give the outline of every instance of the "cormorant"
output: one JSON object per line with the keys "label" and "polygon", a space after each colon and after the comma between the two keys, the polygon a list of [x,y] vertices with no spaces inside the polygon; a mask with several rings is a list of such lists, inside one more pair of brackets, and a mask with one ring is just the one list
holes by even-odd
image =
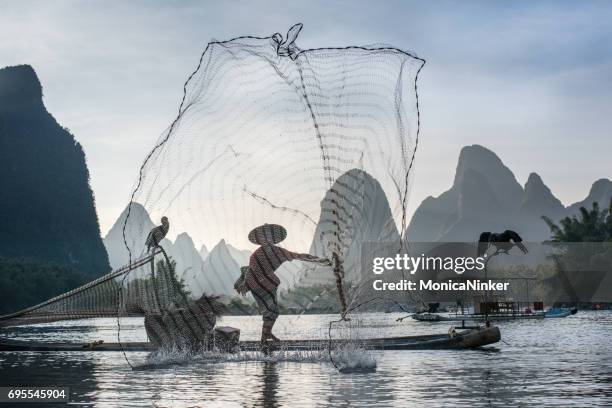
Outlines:
{"label": "cormorant", "polygon": [[161,219],[161,225],[154,228],[150,231],[147,237],[145,244],[147,247],[147,252],[154,248],[158,247],[160,242],[164,239],[169,230],[169,223],[168,218],[164,216]]}
{"label": "cormorant", "polygon": [[491,245],[495,246],[498,251],[506,253],[514,246],[517,246],[524,254],[528,253],[528,250],[522,242],[522,238],[515,231],[509,230],[505,230],[504,232],[498,233],[484,232],[480,234],[478,248],[478,257],[483,256]]}

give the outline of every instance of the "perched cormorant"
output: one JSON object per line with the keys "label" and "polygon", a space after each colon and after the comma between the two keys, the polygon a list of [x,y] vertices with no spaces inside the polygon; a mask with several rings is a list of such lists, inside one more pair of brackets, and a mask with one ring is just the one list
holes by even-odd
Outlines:
{"label": "perched cormorant", "polygon": [[147,251],[151,251],[149,249],[158,247],[160,242],[164,239],[169,230],[169,223],[168,218],[164,216],[161,220],[161,225],[154,228],[150,231],[147,237],[145,244],[147,247]]}
{"label": "perched cormorant", "polygon": [[498,233],[484,232],[480,234],[478,248],[478,256],[483,256],[491,245],[495,246],[498,251],[506,253],[514,246],[517,246],[524,254],[528,253],[528,250],[522,242],[522,238],[515,231],[509,230],[505,230],[504,232]]}

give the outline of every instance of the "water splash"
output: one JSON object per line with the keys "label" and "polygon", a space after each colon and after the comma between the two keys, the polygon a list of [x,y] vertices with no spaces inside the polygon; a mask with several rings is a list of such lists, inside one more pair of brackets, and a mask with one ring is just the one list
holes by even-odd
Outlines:
{"label": "water splash", "polygon": [[295,351],[280,349],[269,355],[259,351],[241,351],[234,353],[204,350],[192,350],[176,347],[164,347],[148,355],[141,364],[134,364],[134,370],[159,369],[168,368],[176,366],[196,364],[215,364],[231,362],[289,362],[312,363],[320,363],[328,361],[328,352],[324,349],[316,349]]}
{"label": "water splash", "polygon": [[372,352],[355,343],[348,343],[338,347],[332,351],[332,356],[333,362],[337,369],[342,373],[369,373],[376,372],[377,362]]}

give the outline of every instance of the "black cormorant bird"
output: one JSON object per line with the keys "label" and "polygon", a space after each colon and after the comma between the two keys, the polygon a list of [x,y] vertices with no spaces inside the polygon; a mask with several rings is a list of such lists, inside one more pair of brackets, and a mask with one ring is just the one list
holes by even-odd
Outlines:
{"label": "black cormorant bird", "polygon": [[505,230],[504,232],[498,233],[484,232],[480,234],[478,248],[478,256],[484,256],[491,245],[496,247],[497,251],[507,253],[513,246],[517,246],[524,254],[528,253],[528,250],[522,242],[522,238],[515,231],[509,230]]}
{"label": "black cormorant bird", "polygon": [[157,226],[150,231],[147,237],[145,244],[147,247],[147,252],[154,248],[158,247],[160,242],[164,239],[169,230],[169,223],[168,218],[164,216],[161,220],[161,225]]}

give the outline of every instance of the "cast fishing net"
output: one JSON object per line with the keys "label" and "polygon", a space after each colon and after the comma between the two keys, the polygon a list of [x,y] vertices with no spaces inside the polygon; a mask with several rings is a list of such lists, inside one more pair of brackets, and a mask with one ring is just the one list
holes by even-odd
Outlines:
{"label": "cast fishing net", "polygon": [[[240,267],[253,262],[249,255],[259,247],[248,239],[251,230],[265,224],[275,224],[286,230],[286,238],[276,244],[286,250],[319,258],[318,263],[291,258],[274,271],[280,282],[275,295],[280,316],[273,332],[278,335],[314,336],[318,333],[295,332],[296,317],[312,313],[332,314],[333,319],[376,297],[371,290],[371,271],[362,262],[361,246],[368,241],[392,243],[394,252],[402,251],[411,173],[415,158],[419,125],[416,79],[425,61],[410,53],[386,46],[300,49],[295,42],[302,25],[293,26],[284,39],[279,33],[268,37],[243,37],[208,43],[194,72],[188,77],[177,116],[146,157],[139,174],[125,219],[124,237],[130,263],[147,255],[146,238],[152,220],[156,225],[163,216],[169,220],[169,233],[160,245],[164,250],[148,264],[135,268],[122,277],[119,304],[120,316],[135,308],[152,317],[147,320],[149,337],[158,337],[179,319],[191,319],[188,330],[201,330],[207,319],[199,319],[194,300],[211,308],[208,301],[223,303],[227,314],[259,314],[253,292],[241,297],[233,286],[241,274]],[[176,236],[186,233],[192,242],[213,249],[199,260],[178,252]],[[137,285],[142,294],[130,300],[130,287]],[[299,315],[286,320],[284,314]]]}
{"label": "cast fishing net", "polygon": [[390,305],[409,301],[404,294],[383,296],[372,290],[373,274],[368,259],[372,254],[391,255],[405,251],[406,211],[419,130],[417,76],[425,61],[410,53],[388,46],[358,46],[300,49],[295,42],[302,26],[298,23],[285,36],[243,37],[208,43],[193,73],[187,79],[177,116],[145,157],[129,204],[118,222],[123,230],[109,233],[105,242],[114,271],[94,281],[45,302],[0,318],[2,324],[23,324],[98,317],[117,317],[119,342],[126,351],[138,341],[175,349],[220,348],[213,329],[223,325],[239,327],[242,339],[258,340],[261,329],[277,318],[273,333],[283,339],[327,339],[331,342],[359,337],[364,320],[355,314],[382,310]]}

